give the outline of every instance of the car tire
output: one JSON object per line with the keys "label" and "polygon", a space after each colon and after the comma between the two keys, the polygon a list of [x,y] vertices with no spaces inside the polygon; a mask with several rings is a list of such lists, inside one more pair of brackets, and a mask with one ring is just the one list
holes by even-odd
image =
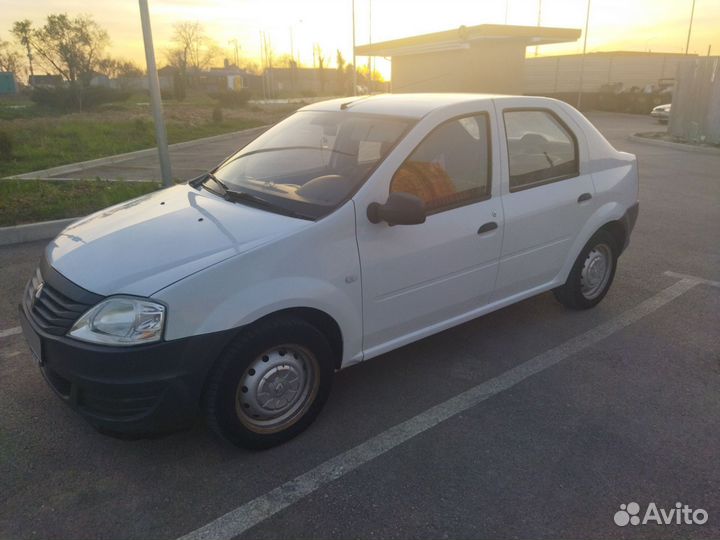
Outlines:
{"label": "car tire", "polygon": [[242,332],[225,350],[210,373],[204,396],[204,409],[208,425],[217,435],[237,446],[250,449],[265,449],[284,443],[306,429],[317,417],[329,395],[334,372],[333,351],[325,336],[314,326],[299,318],[281,317],[262,322]]}
{"label": "car tire", "polygon": [[617,265],[618,249],[616,239],[607,230],[599,230],[588,242],[578,256],[564,285],[553,290],[556,299],[566,307],[579,310],[589,309],[597,305],[606,295],[613,281]]}

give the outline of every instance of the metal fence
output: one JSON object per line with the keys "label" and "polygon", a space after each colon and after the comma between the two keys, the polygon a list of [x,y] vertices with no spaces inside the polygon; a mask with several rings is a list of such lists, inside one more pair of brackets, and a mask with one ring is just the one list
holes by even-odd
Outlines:
{"label": "metal fence", "polygon": [[649,85],[657,85],[660,81],[674,78],[678,63],[688,58],[684,55],[668,53],[647,53],[610,52],[606,53],[589,53],[583,62],[580,55],[573,55],[530,58],[526,58],[524,72],[524,94],[540,94],[570,92],[577,92],[579,88],[581,65],[583,72],[582,92],[599,92],[604,85],[619,84],[626,92],[635,87],[640,90]]}
{"label": "metal fence", "polygon": [[720,57],[708,57],[707,58],[689,59],[679,64],[677,68],[676,85],[672,103],[672,108],[669,130],[672,136],[693,142],[720,144]]}

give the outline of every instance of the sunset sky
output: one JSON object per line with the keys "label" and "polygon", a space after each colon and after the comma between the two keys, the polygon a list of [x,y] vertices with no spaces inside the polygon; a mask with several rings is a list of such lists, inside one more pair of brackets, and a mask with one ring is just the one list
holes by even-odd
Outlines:
{"label": "sunset sky", "polygon": [[[270,36],[276,54],[289,53],[291,28],[297,53],[304,63],[312,65],[312,45],[317,41],[334,63],[335,50],[340,49],[348,60],[351,56],[351,0],[149,0],[157,55],[160,66],[164,64],[163,53],[169,46],[173,23],[184,20],[196,20],[203,23],[207,31],[221,47],[230,48],[229,41],[236,38],[241,45],[241,57],[254,58],[259,54],[259,33],[262,29]],[[592,0],[588,51],[623,50],[669,52],[684,52],[692,0]],[[372,0],[372,42],[484,23],[505,23],[506,0]],[[14,20],[29,18],[39,25],[48,13],[90,14],[109,32],[112,42],[111,55],[132,59],[145,67],[138,7],[136,0],[105,0],[93,2],[82,0],[3,0],[0,15],[0,39],[10,40],[9,28]],[[720,54],[720,0],[696,0],[695,17],[689,51],[705,55],[710,44],[714,54]],[[542,25],[581,28],[584,24],[586,0],[542,0]],[[508,0],[508,24],[536,25],[538,0]],[[356,0],[357,44],[369,42],[369,0]],[[582,39],[574,43],[541,47],[540,54],[572,53],[581,51]],[[387,62],[378,60],[377,68],[389,75]]]}

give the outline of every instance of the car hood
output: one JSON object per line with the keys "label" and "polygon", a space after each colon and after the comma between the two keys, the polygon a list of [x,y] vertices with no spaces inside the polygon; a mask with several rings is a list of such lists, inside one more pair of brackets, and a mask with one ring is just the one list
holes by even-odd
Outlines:
{"label": "car hood", "polygon": [[187,185],[178,185],[95,213],[67,227],[46,248],[46,259],[56,270],[81,287],[100,295],[125,294],[148,296],[176,281],[219,262],[306,227],[311,226],[312,222],[281,215],[225,200],[204,190],[199,191]]}

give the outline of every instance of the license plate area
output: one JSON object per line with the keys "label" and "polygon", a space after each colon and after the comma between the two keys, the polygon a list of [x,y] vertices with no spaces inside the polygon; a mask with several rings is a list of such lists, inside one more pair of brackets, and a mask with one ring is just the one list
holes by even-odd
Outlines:
{"label": "license plate area", "polygon": [[22,331],[31,353],[34,360],[37,364],[42,365],[42,341],[39,335],[35,331],[25,317],[21,315],[20,320]]}

